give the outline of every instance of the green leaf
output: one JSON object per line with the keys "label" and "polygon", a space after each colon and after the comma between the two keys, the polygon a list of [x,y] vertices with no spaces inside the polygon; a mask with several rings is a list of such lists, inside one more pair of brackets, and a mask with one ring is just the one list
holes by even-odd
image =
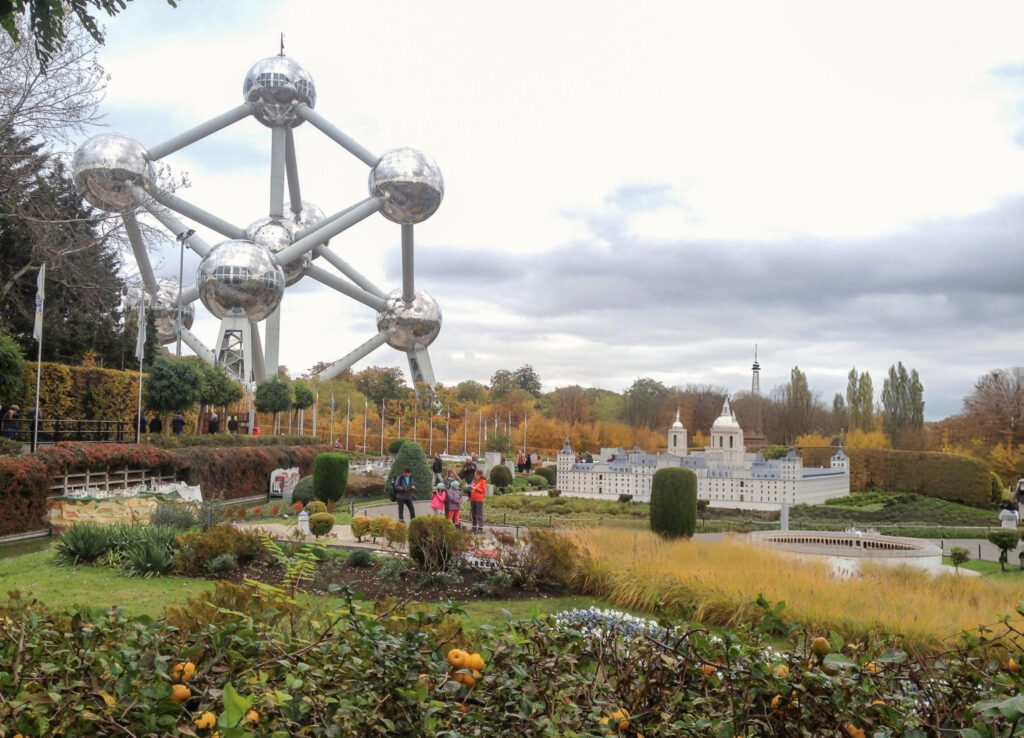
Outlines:
{"label": "green leaf", "polygon": [[825,665],[844,668],[850,668],[856,666],[855,662],[841,654],[835,653],[830,653],[824,657],[823,662]]}
{"label": "green leaf", "polygon": [[251,708],[253,701],[251,698],[245,698],[238,694],[233,685],[229,682],[224,686],[223,695],[224,711],[221,715],[218,721],[218,725],[224,728],[231,728],[237,726],[242,720],[246,712]]}

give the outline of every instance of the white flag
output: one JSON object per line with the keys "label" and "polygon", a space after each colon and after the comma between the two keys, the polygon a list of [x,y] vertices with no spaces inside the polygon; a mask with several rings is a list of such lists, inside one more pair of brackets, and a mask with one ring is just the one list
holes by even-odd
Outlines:
{"label": "white flag", "polygon": [[37,342],[41,342],[42,338],[43,324],[44,291],[45,275],[45,263],[43,263],[39,270],[37,281],[37,289],[35,309],[35,316],[33,336]]}
{"label": "white flag", "polygon": [[137,334],[137,341],[135,353],[136,358],[141,362],[144,357],[146,338],[146,325],[145,298],[143,297],[139,302],[137,314],[138,329]]}

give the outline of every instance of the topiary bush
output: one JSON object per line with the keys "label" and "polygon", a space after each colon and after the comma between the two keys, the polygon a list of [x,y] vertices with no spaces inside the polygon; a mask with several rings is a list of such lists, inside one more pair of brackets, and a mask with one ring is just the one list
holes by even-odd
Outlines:
{"label": "topiary bush", "polygon": [[356,549],[349,552],[346,558],[346,562],[349,566],[358,568],[363,567],[370,567],[373,563],[373,558],[370,552],[364,549]]}
{"label": "topiary bush", "polygon": [[650,511],[650,527],[652,531],[665,537],[672,538],[683,536],[691,538],[696,528],[697,510],[697,476],[692,470],[679,468],[667,468],[656,471],[652,480]]}
{"label": "topiary bush", "polygon": [[181,548],[175,560],[175,567],[177,571],[189,576],[200,576],[206,572],[206,565],[216,557],[226,553],[233,554],[240,565],[266,558],[266,551],[257,532],[236,527],[229,524],[219,524],[205,531],[195,531],[181,537]]}
{"label": "topiary bush", "polygon": [[311,533],[318,538],[329,534],[335,525],[335,519],[333,515],[325,512],[320,512],[310,516],[309,524]]}
{"label": "topiary bush", "polygon": [[325,502],[331,502],[340,499],[344,494],[347,486],[349,459],[346,455],[334,452],[317,455],[314,461],[313,480],[313,490],[315,499]]}
{"label": "topiary bush", "polygon": [[397,547],[406,543],[408,539],[408,529],[405,523],[396,519],[389,519],[389,523],[385,531],[385,538],[392,547]]}
{"label": "topiary bush", "polygon": [[392,497],[394,480],[407,466],[410,470],[415,487],[413,493],[413,499],[429,499],[431,494],[433,477],[429,463],[421,447],[417,443],[407,442],[398,451],[391,465],[385,486],[387,495]]}
{"label": "topiary bush", "polygon": [[501,488],[510,487],[513,483],[513,476],[510,470],[504,464],[498,464],[491,469],[489,476],[489,482],[496,487]]}
{"label": "topiary bush", "polygon": [[319,500],[313,500],[306,505],[304,509],[311,515],[315,514],[328,512],[327,505],[323,502]]}
{"label": "topiary bush", "polygon": [[391,520],[392,519],[386,516],[379,516],[372,519],[369,524],[369,534],[374,541],[385,538]]}
{"label": "topiary bush", "polygon": [[533,468],[533,475],[541,476],[545,478],[549,486],[555,486],[557,481],[557,472],[555,466],[541,466]]}
{"label": "topiary bush", "polygon": [[527,482],[530,487],[534,487],[540,489],[545,489],[549,486],[546,478],[540,475],[532,474],[527,477]]}
{"label": "topiary bush", "polygon": [[467,532],[457,530],[451,521],[445,517],[437,516],[419,516],[410,522],[408,531],[409,556],[421,570],[433,572],[444,571],[454,568],[460,555],[470,545],[471,535]]}
{"label": "topiary bush", "polygon": [[411,442],[408,440],[399,438],[391,442],[388,446],[388,454],[394,455],[398,453],[402,446]]}
{"label": "topiary bush", "polygon": [[357,515],[352,517],[351,526],[352,534],[361,542],[363,538],[370,534],[370,528],[371,520],[369,517],[361,515]]}
{"label": "topiary bush", "polygon": [[313,477],[310,475],[301,478],[294,486],[292,492],[292,500],[306,504],[316,499],[313,489]]}

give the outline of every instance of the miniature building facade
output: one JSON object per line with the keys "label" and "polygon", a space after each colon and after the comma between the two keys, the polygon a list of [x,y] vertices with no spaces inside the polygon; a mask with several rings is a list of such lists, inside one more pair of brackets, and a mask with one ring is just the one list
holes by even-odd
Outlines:
{"label": "miniature building facade", "polygon": [[782,504],[819,504],[829,499],[850,495],[850,469],[848,457],[840,450],[833,456],[829,467],[804,468],[802,459],[792,449],[784,458],[767,460],[759,453],[745,453],[743,433],[726,399],[721,413],[712,426],[710,444],[703,451],[691,452],[687,446],[687,433],[678,416],[668,432],[668,452],[657,454],[602,447],[598,460],[582,461],[571,447],[568,439],[557,457],[558,486],[564,495],[581,497],[615,499],[622,494],[632,495],[635,501],[650,501],[652,476],[658,469],[676,467],[689,468],[698,476],[698,499],[707,500],[710,506],[762,510],[779,509]]}

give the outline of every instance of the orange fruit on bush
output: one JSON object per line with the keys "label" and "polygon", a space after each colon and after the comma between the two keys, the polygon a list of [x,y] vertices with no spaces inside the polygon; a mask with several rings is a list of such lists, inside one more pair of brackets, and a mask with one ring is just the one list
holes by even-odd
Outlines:
{"label": "orange fruit on bush", "polygon": [[782,700],[781,695],[776,694],[772,699],[770,704],[773,709],[778,709],[780,705]]}
{"label": "orange fruit on bush", "polygon": [[484,668],[484,661],[479,653],[474,653],[469,656],[468,663],[467,667],[475,670],[480,671]]}
{"label": "orange fruit on bush", "polygon": [[196,668],[195,664],[190,661],[185,662],[179,662],[173,667],[171,673],[174,678],[185,680],[189,680],[195,674]]}
{"label": "orange fruit on bush", "polygon": [[832,650],[828,640],[820,636],[815,638],[814,638],[811,644],[811,650],[813,654],[819,657],[823,657],[829,654]]}
{"label": "orange fruit on bush", "polygon": [[251,709],[246,712],[244,720],[249,723],[254,725],[259,723],[260,716],[257,710]]}
{"label": "orange fruit on bush", "polygon": [[216,724],[216,717],[211,711],[205,711],[194,718],[193,723],[200,729],[212,729]]}
{"label": "orange fruit on bush", "polygon": [[852,724],[847,724],[844,726],[844,730],[850,738],[866,738],[866,734],[864,730],[856,727]]}
{"label": "orange fruit on bush", "polygon": [[452,649],[447,653],[447,658],[450,664],[457,669],[468,668],[467,661],[470,655],[459,649]]}
{"label": "orange fruit on bush", "polygon": [[1011,657],[1010,657],[1006,663],[1006,669],[1012,673],[1017,673],[1020,671],[1020,667],[1016,661]]}
{"label": "orange fruit on bush", "polygon": [[886,704],[883,700],[879,699],[875,699],[870,703],[874,706],[883,706]]}
{"label": "orange fruit on bush", "polygon": [[716,670],[714,666],[710,664],[703,664],[701,667],[701,673],[706,677],[710,676],[714,674]]}
{"label": "orange fruit on bush", "polygon": [[172,686],[171,700],[177,703],[181,703],[187,700],[191,697],[191,691],[184,685],[180,684],[176,684]]}
{"label": "orange fruit on bush", "polygon": [[789,673],[788,666],[783,664],[775,668],[775,674],[780,678],[784,679],[788,677]]}
{"label": "orange fruit on bush", "polygon": [[865,665],[865,670],[872,674],[878,674],[881,670],[881,666],[876,663],[872,661]]}

